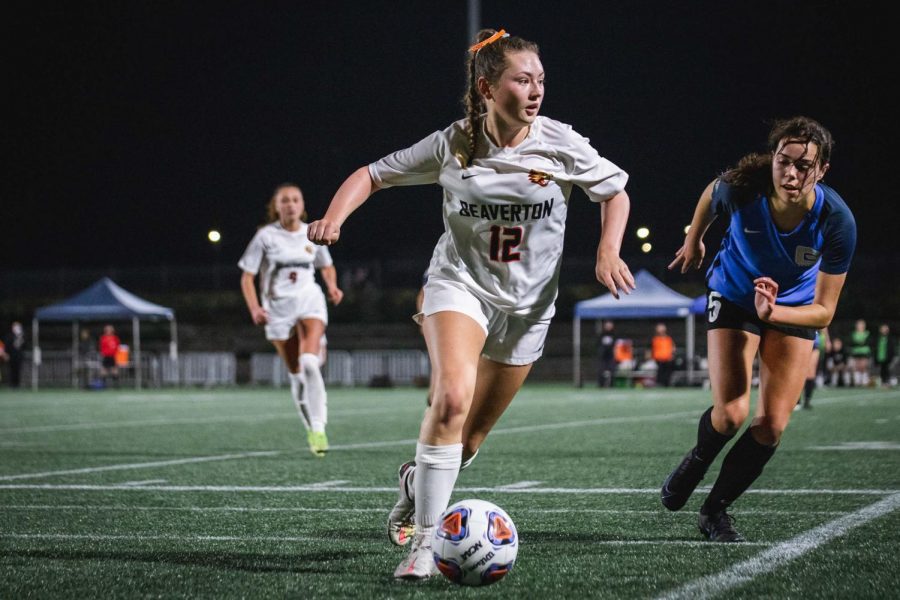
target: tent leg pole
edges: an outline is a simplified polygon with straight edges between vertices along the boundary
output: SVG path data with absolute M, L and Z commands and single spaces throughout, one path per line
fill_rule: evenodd
M 141 359 L 140 336 L 140 331 L 139 320 L 137 317 L 133 317 L 132 321 L 133 329 L 133 336 L 135 347 L 135 354 L 134 358 L 135 366 L 135 385 L 137 390 L 140 390 L 142 386 L 141 375 Z

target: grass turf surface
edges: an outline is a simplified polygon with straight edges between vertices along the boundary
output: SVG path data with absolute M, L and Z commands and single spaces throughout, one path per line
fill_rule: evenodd
M 489 437 L 472 468 L 460 475 L 452 501 L 472 496 L 495 502 L 510 513 L 520 532 L 520 552 L 513 573 L 489 588 L 457 588 L 439 576 L 418 584 L 394 581 L 391 574 L 405 552 L 388 543 L 383 522 L 396 497 L 396 466 L 412 457 L 424 405 L 423 389 L 331 389 L 329 436 L 333 449 L 324 460 L 311 456 L 286 390 L 215 390 L 3 392 L 0 396 L 0 598 L 45 597 L 336 597 L 401 598 L 455 594 L 459 596 L 644 598 L 665 597 L 892 597 L 900 585 L 896 564 L 900 509 L 900 393 L 895 390 L 818 390 L 811 411 L 796 411 L 780 448 L 759 480 L 732 508 L 748 544 L 718 545 L 702 542 L 695 519 L 704 494 L 698 491 L 681 512 L 669 513 L 658 502 L 658 486 L 694 442 L 697 420 L 711 400 L 704 390 L 602 390 L 527 384 Z M 701 486 L 708 489 L 725 451 Z

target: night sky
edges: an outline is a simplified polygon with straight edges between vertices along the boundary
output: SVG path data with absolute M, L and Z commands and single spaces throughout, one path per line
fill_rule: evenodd
M 0 213 L 3 269 L 235 263 L 264 216 L 264 206 L 276 184 L 293 180 L 302 186 L 312 218 L 321 216 L 338 185 L 356 168 L 413 143 L 462 116 L 463 64 L 468 44 L 465 1 L 243 2 L 35 2 L 4 10 L 7 51 L 3 140 L 7 155 Z M 482 2 L 481 22 L 538 42 L 548 79 L 542 114 L 571 124 L 603 154 L 628 172 L 632 211 L 624 254 L 637 253 L 636 226 L 650 226 L 654 251 L 669 256 L 678 248 L 700 191 L 717 173 L 749 151 L 762 150 L 771 119 L 802 114 L 818 119 L 833 132 L 836 144 L 827 180 L 854 210 L 860 230 L 858 252 L 897 251 L 888 165 L 896 145 L 895 96 L 887 90 L 897 75 L 892 23 L 865 2 L 760 1 Z M 342 242 L 331 250 L 336 259 L 427 257 L 442 230 L 439 187 L 431 186 L 380 191 L 344 225 Z M 566 256 L 592 256 L 598 239 L 599 210 L 577 189 L 571 199 Z M 215 252 L 205 237 L 210 227 L 222 231 L 223 243 Z

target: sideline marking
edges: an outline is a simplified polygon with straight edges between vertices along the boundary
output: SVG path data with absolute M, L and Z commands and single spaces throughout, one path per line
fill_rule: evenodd
M 218 507 L 182 506 L 174 507 L 168 506 L 94 505 L 22 505 L 16 504 L 4 505 L 0 504 L 0 509 L 29 511 L 56 510 L 87 511 L 99 510 L 120 511 L 203 512 L 236 512 L 243 513 L 264 512 L 353 513 L 369 513 L 381 507 L 365 508 L 261 507 L 244 507 L 226 506 Z M 573 508 L 559 509 L 517 508 L 515 513 L 544 514 L 576 513 L 591 514 L 625 514 L 658 515 L 668 518 L 695 518 L 694 513 L 674 513 L 657 510 L 601 509 L 587 509 Z M 849 511 L 805 511 L 761 510 L 742 510 L 741 515 L 827 515 L 831 516 L 846 515 Z
M 333 541 L 335 537 L 303 537 L 251 536 L 173 535 L 148 534 L 140 533 L 124 535 L 108 534 L 34 534 L 0 533 L 0 539 L 80 540 L 95 541 L 123 540 L 144 541 L 233 541 L 292 542 Z M 590 542 L 595 545 L 627 546 L 638 545 L 653 545 L 708 546 L 710 542 L 700 541 L 672 540 L 601 540 Z M 770 543 L 755 542 L 744 545 L 770 546 Z
M 21 474 L 0 476 L 0 481 L 5 481 L 63 475 L 146 468 L 175 465 L 218 461 L 265 456 L 281 455 L 281 451 L 260 451 L 258 452 L 251 452 L 213 456 L 199 457 L 142 463 L 120 464 L 86 468 Z M 121 484 L 117 487 L 124 489 L 136 487 Z M 138 486 L 142 489 L 157 489 L 150 486 Z
M 677 589 L 658 597 L 661 600 L 690 599 L 710 598 L 750 582 L 759 575 L 771 572 L 828 542 L 876 518 L 900 508 L 900 493 L 894 493 L 880 501 L 798 535 L 786 541 L 773 546 L 767 550 L 749 559 L 736 564 L 718 573 L 696 579 Z
M 156 485 L 134 486 L 119 484 L 36 484 L 0 484 L 0 490 L 22 490 L 26 489 L 54 491 L 110 491 L 117 490 L 183 492 L 256 492 L 279 493 L 313 492 L 342 493 L 397 493 L 397 487 L 357 486 L 323 486 L 317 483 L 289 486 L 245 486 L 223 485 Z M 547 494 L 659 494 L 659 488 L 527 488 L 521 489 L 498 486 L 492 487 L 482 486 L 480 487 L 457 487 L 454 491 L 470 493 Z M 892 489 L 751 489 L 744 494 L 785 495 L 843 495 L 882 496 L 900 493 L 900 490 Z

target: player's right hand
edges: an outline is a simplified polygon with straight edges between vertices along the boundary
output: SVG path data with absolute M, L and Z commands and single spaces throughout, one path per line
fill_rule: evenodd
M 675 258 L 668 266 L 669 271 L 679 267 L 682 275 L 692 268 L 699 269 L 703 262 L 705 255 L 705 246 L 703 242 L 699 241 L 695 244 L 690 244 L 686 241 L 684 245 L 676 252 Z
M 340 237 L 340 226 L 329 220 L 324 218 L 309 224 L 307 231 L 308 239 L 312 242 L 319 245 L 332 245 L 337 242 Z
M 255 325 L 264 325 L 268 323 L 268 315 L 266 310 L 261 307 L 259 307 L 251 311 L 251 316 L 252 320 Z

